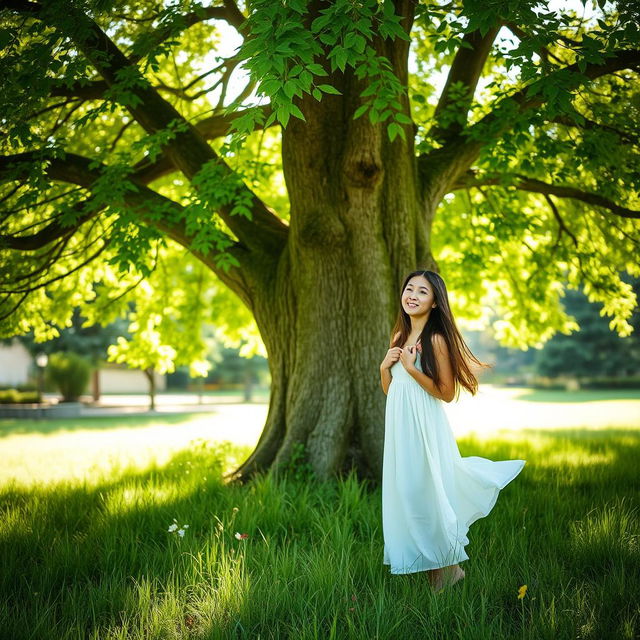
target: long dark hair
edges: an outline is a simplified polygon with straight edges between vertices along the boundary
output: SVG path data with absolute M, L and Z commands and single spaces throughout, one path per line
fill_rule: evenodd
M 441 383 L 432 343 L 433 334 L 439 334 L 445 339 L 449 352 L 456 390 L 454 395 L 459 396 L 460 387 L 465 387 L 473 396 L 478 390 L 478 381 L 470 367 L 471 363 L 480 367 L 485 367 L 489 366 L 476 358 L 465 343 L 457 327 L 449 304 L 446 286 L 441 276 L 435 272 L 427 270 L 417 270 L 408 274 L 404 281 L 400 294 L 402 296 L 409 280 L 418 275 L 424 276 L 431 285 L 434 293 L 436 306 L 432 308 L 427 322 L 421 333 L 420 342 L 422 346 L 420 360 L 423 372 L 433 379 L 435 385 L 439 388 Z M 397 320 L 392 333 L 392 347 L 404 345 L 411 331 L 411 319 L 400 304 Z M 400 335 L 394 341 L 393 338 L 398 331 Z

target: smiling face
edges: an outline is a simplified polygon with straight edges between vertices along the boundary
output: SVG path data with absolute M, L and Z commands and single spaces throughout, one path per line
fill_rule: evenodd
M 411 317 L 418 317 L 429 313 L 436 304 L 434 291 L 432 286 L 424 276 L 420 275 L 416 275 L 409 280 L 406 285 L 401 298 L 403 310 Z

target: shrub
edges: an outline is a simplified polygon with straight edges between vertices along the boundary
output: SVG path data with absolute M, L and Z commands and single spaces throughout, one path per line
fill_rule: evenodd
M 59 352 L 50 355 L 47 370 L 47 380 L 61 392 L 63 402 L 70 402 L 77 401 L 79 397 L 85 390 L 89 381 L 91 370 L 91 363 L 84 357 L 72 352 Z
M 38 393 L 34 391 L 30 391 L 22 392 L 17 389 L 13 389 L 0 390 L 0 404 L 38 403 Z
M 640 377 L 636 376 L 637 377 L 599 377 L 580 381 L 582 388 L 591 389 L 640 389 Z

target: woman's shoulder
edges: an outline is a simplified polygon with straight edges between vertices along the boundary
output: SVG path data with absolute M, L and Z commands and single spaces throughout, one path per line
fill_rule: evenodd
M 431 342 L 433 347 L 438 349 L 445 350 L 449 347 L 446 339 L 444 335 L 435 331 L 431 336 Z
M 434 351 L 440 351 L 446 354 L 449 350 L 449 344 L 447 340 L 442 333 L 431 333 L 431 345 Z

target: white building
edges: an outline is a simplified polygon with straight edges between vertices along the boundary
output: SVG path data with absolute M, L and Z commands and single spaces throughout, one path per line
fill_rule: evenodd
M 0 345 L 0 387 L 11 387 L 24 384 L 33 376 L 33 372 L 35 365 L 29 353 L 23 345 L 16 340 L 13 340 L 10 346 Z
M 36 374 L 36 366 L 26 348 L 18 340 L 14 340 L 10 346 L 0 345 L 0 387 L 12 387 L 25 384 L 34 381 Z M 127 368 L 125 364 L 109 363 L 102 366 L 98 372 L 98 385 L 101 393 L 148 393 L 149 389 L 148 379 L 142 371 Z M 166 375 L 156 374 L 156 391 L 162 391 L 166 389 Z M 91 381 L 90 386 L 95 383 Z

